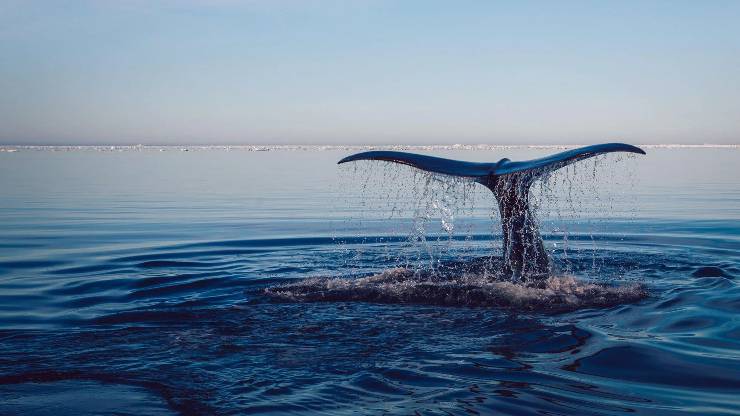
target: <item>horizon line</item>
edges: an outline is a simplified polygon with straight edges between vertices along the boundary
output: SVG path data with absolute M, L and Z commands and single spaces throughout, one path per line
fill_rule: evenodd
M 253 144 L 0 144 L 0 150 L 19 149 L 35 150 L 33 149 L 98 150 L 174 149 L 227 149 L 250 150 L 281 150 L 320 149 L 326 150 L 339 149 L 402 149 L 433 150 L 437 149 L 446 150 L 467 150 L 493 148 L 565 148 L 588 145 L 584 143 L 558 144 L 540 144 L 536 143 L 520 144 L 489 144 L 485 143 L 471 144 L 452 143 L 448 144 L 263 144 L 255 143 Z M 719 144 L 715 143 L 667 143 L 663 144 L 634 144 L 638 146 L 649 148 L 740 148 L 740 143 Z

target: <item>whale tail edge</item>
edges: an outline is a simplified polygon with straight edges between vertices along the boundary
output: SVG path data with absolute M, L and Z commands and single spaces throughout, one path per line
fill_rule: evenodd
M 581 160 L 608 153 L 617 152 L 624 152 L 640 154 L 646 154 L 644 150 L 632 145 L 621 143 L 605 143 L 568 150 L 552 155 L 541 158 L 525 161 L 512 161 L 505 159 L 492 163 L 468 162 L 412 153 L 395 151 L 370 151 L 358 153 L 341 159 L 338 164 L 362 160 L 376 160 L 408 165 L 429 172 L 453 176 L 467 177 L 482 181 L 493 176 L 500 176 L 518 173 L 527 173 L 534 177 L 556 170 Z

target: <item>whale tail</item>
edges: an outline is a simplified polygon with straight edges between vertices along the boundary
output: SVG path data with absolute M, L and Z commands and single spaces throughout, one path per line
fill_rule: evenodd
M 505 158 L 493 163 L 468 162 L 404 152 L 390 151 L 371 151 L 355 154 L 341 159 L 337 164 L 361 160 L 375 160 L 392 162 L 407 165 L 430 172 L 448 175 L 472 178 L 480 182 L 485 182 L 492 176 L 500 176 L 514 174 L 522 174 L 535 178 L 573 163 L 582 160 L 602 154 L 614 152 L 627 152 L 645 154 L 643 150 L 635 146 L 622 143 L 608 143 L 583 147 L 566 151 L 545 157 L 526 161 L 513 162 Z
M 339 164 L 361 160 L 378 160 L 408 165 L 426 171 L 440 174 L 470 178 L 490 189 L 496 197 L 501 215 L 503 238 L 503 274 L 515 280 L 528 280 L 545 278 L 550 274 L 549 260 L 542 241 L 536 220 L 529 207 L 529 188 L 535 180 L 548 173 L 573 163 L 602 154 L 614 152 L 646 153 L 636 146 L 620 143 L 608 143 L 583 147 L 562 152 L 546 157 L 525 161 L 511 161 L 505 158 L 493 163 L 466 162 L 405 152 L 387 151 L 367 151 L 340 159 Z

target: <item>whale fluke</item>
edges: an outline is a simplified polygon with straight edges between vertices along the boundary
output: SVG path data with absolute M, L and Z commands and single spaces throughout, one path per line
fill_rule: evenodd
M 337 164 L 361 160 L 376 160 L 392 162 L 412 166 L 426 171 L 448 175 L 483 179 L 492 175 L 502 175 L 528 171 L 542 173 L 549 172 L 580 160 L 611 152 L 627 152 L 645 154 L 643 150 L 635 146 L 622 143 L 608 143 L 583 147 L 562 152 L 542 158 L 525 161 L 513 162 L 505 158 L 493 163 L 468 162 L 404 152 L 392 151 L 370 151 L 358 153 L 341 159 Z
M 602 154 L 614 152 L 646 153 L 636 146 L 622 143 L 607 143 L 573 149 L 542 158 L 525 161 L 511 161 L 505 158 L 493 163 L 467 162 L 405 152 L 389 151 L 367 151 L 340 159 L 339 164 L 361 160 L 379 160 L 407 165 L 430 172 L 447 175 L 471 178 L 491 190 L 496 197 L 501 215 L 503 234 L 503 242 L 504 274 L 515 280 L 545 279 L 549 274 L 549 260 L 541 238 L 536 220 L 529 207 L 529 188 L 534 181 L 543 175 L 578 161 Z

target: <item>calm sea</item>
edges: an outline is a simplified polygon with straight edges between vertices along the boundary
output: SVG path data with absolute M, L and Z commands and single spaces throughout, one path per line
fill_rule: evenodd
M 494 201 L 487 189 L 469 183 L 415 173 L 411 168 L 368 162 L 337 166 L 336 161 L 358 150 L 335 148 L 276 149 L 172 148 L 51 150 L 22 148 L 15 152 L 0 152 L 0 414 L 49 415 L 233 414 L 608 415 L 740 414 L 740 148 L 647 148 L 645 157 L 612 155 L 574 165 L 536 186 L 533 198 L 557 274 L 621 288 L 639 284 L 649 295 L 636 301 L 598 306 L 570 302 L 569 308 L 542 308 L 513 296 L 505 307 L 487 306 L 463 295 L 445 302 L 421 296 L 408 303 L 396 295 L 414 282 L 399 280 L 375 290 L 373 299 L 359 301 L 352 296 L 307 302 L 269 296 L 264 290 L 316 278 L 360 279 L 401 266 L 416 271 L 500 255 L 500 231 Z M 521 148 L 431 149 L 422 153 L 466 160 L 531 159 L 560 149 Z M 465 285 L 449 289 L 465 294 Z

